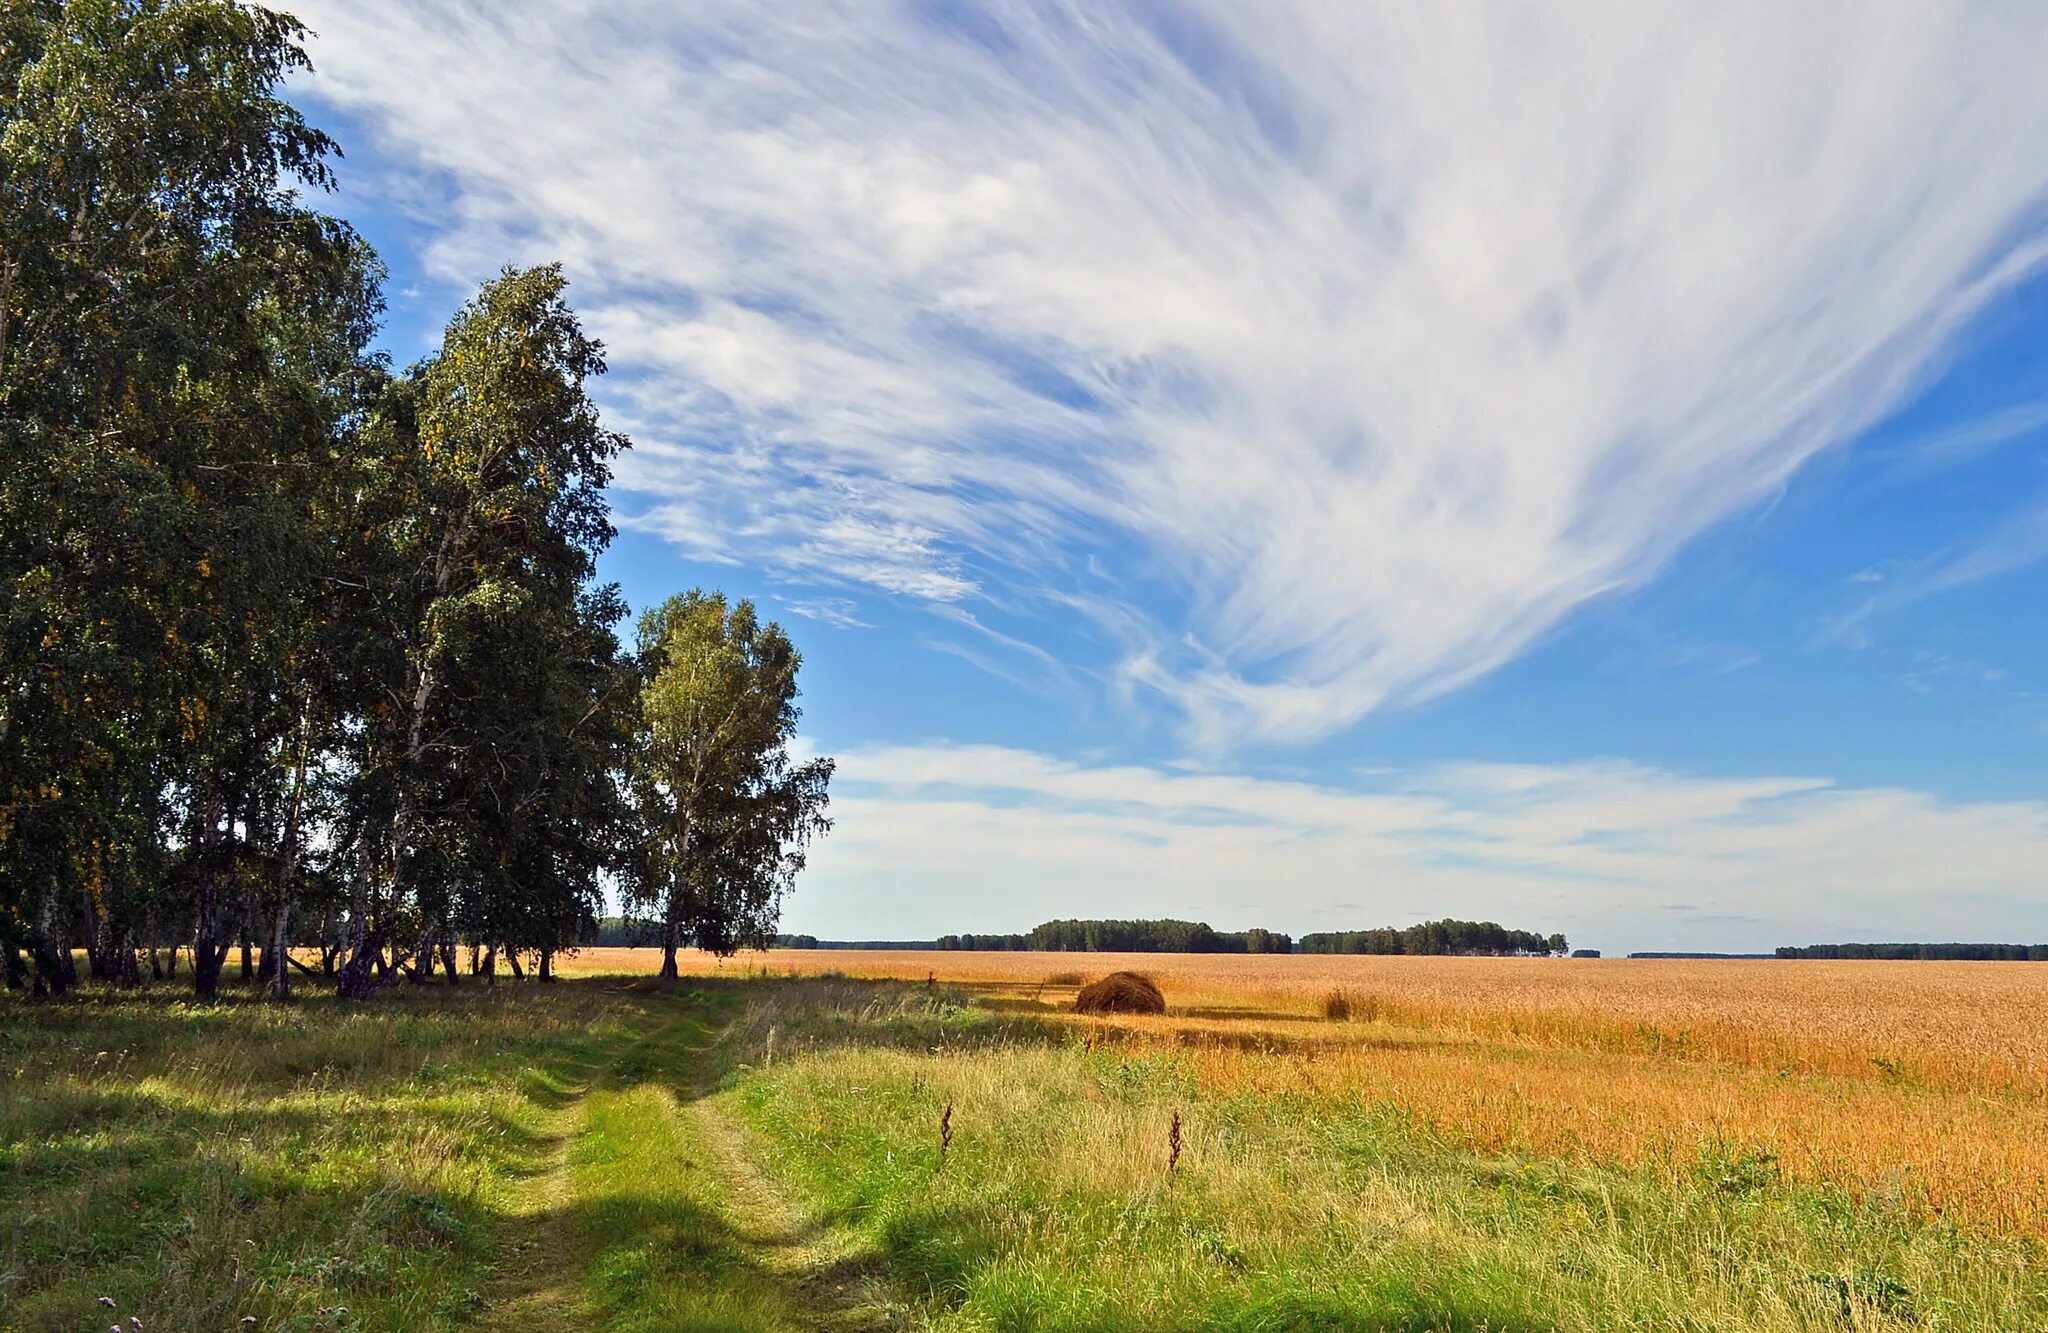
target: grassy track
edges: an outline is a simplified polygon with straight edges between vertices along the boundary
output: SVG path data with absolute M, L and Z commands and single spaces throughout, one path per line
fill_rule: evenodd
M 715 1041 L 714 1011 L 673 1018 L 626 1047 L 595 1085 L 578 1092 L 558 1112 L 563 1145 L 549 1168 L 533 1181 L 529 1264 L 512 1271 L 485 1318 L 487 1327 L 640 1330 L 691 1328 L 744 1330 L 889 1328 L 886 1288 L 863 1271 L 848 1234 L 817 1225 L 761 1171 L 747 1136 L 729 1119 L 713 1088 L 724 1062 Z
M 889 1327 L 887 1288 L 863 1270 L 842 1233 L 816 1226 L 764 1176 L 716 1093 L 727 1055 L 715 1040 L 737 1003 L 728 990 L 682 992 L 587 981 L 545 989 L 396 993 L 356 1011 L 319 998 L 284 1011 L 249 1002 L 197 1008 L 162 995 L 116 996 L 68 1006 L 8 1006 L 0 1060 L 11 1076 L 0 1099 L 1 1328 L 51 1331 L 104 1327 L 103 1295 L 153 1329 L 237 1328 L 246 1315 L 264 1329 L 793 1329 Z
M 0 1010 L 0 1330 L 105 1329 L 102 1294 L 153 1329 L 417 1330 L 1289 1329 L 1823 1333 L 2048 1328 L 2048 1257 L 2033 1236 L 1952 1225 L 1899 1196 L 1820 1190 L 1784 1177 L 1758 1145 L 1625 1167 L 1590 1158 L 1474 1150 L 1421 1120 L 1394 1098 L 1321 1088 L 1313 1058 L 1274 1046 L 1256 1083 L 1208 1084 L 1199 1051 L 1058 1027 L 936 987 L 823 979 L 654 984 L 596 977 L 547 987 L 392 992 L 368 1006 L 189 1005 L 157 993 Z M 941 1157 L 939 1121 L 950 1106 L 953 1138 Z M 1182 1156 L 1169 1158 L 1174 1116 L 1182 1118 Z

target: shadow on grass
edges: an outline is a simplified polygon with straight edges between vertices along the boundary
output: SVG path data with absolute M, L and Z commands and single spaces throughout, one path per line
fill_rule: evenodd
M 235 993 L 201 1006 L 170 985 L 49 1002 L 0 1001 L 0 1211 L 0 1326 L 31 1330 L 97 1327 L 103 1295 L 153 1327 L 227 1327 L 248 1313 L 268 1328 L 431 1328 L 467 1325 L 508 1290 L 537 1315 L 526 1327 L 563 1327 L 564 1301 L 597 1309 L 610 1327 L 778 1327 L 828 1287 L 868 1279 L 864 1260 L 802 1272 L 800 1290 L 750 1257 L 752 1243 L 701 1202 L 626 1190 L 533 1213 L 507 1208 L 483 1182 L 530 1180 L 553 1169 L 564 1146 L 554 1115 L 593 1094 L 656 1086 L 682 1107 L 719 1087 L 742 1048 L 724 1034 L 752 1007 L 793 995 L 774 980 L 693 978 L 674 984 L 593 976 L 540 985 L 394 987 L 357 1006 L 314 992 L 283 1006 Z M 562 1281 L 562 1255 L 542 1252 L 575 1236 L 595 1280 Z M 906 988 L 850 983 L 836 993 L 870 1013 Z M 955 1004 L 958 998 L 919 997 L 916 1006 Z
M 719 1089 L 757 1060 L 845 1047 L 951 1052 L 1098 1041 L 1159 1044 L 1168 1034 L 1071 1021 L 981 1001 L 954 987 L 844 977 L 652 979 L 590 977 L 542 985 L 395 987 L 363 1006 L 312 993 L 286 1007 L 240 996 L 198 1007 L 168 987 L 60 1003 L 0 1002 L 0 1064 L 20 1073 L 0 1089 L 0 1298 L 7 1324 L 31 1330 L 95 1327 L 103 1294 L 153 1327 L 216 1327 L 255 1314 L 264 1328 L 341 1328 L 331 1310 L 349 1306 L 348 1327 L 415 1329 L 467 1326 L 483 1315 L 503 1327 L 728 1328 L 815 1326 L 819 1310 L 849 1311 L 837 1326 L 862 1327 L 860 1291 L 888 1279 L 945 1305 L 985 1291 L 1004 1257 L 1002 1209 L 912 1206 L 879 1228 L 863 1251 L 816 1264 L 770 1262 L 811 1242 L 738 1232 L 696 1183 L 671 1190 L 625 1173 L 588 1196 L 521 1212 L 477 1179 L 527 1180 L 551 1170 L 565 1144 L 547 1122 L 584 1098 L 657 1088 L 680 1108 Z M 1386 1306 L 1372 1318 L 1308 1292 L 1248 1293 L 1243 1327 L 1472 1328 L 1439 1310 L 1433 1323 Z M 1279 1051 L 1358 1043 L 1208 1032 L 1183 1042 Z M 708 1165 L 676 1160 L 676 1172 L 709 1171 Z
M 575 1204 L 543 1219 L 541 1225 L 585 1238 L 584 1307 L 602 1328 L 777 1329 L 815 1326 L 827 1313 L 839 1313 L 833 1327 L 887 1327 L 857 1315 L 858 1291 L 886 1277 L 886 1256 L 867 1252 L 823 1266 L 798 1270 L 765 1262 L 759 1242 L 738 1232 L 716 1209 L 691 1199 L 628 1193 Z

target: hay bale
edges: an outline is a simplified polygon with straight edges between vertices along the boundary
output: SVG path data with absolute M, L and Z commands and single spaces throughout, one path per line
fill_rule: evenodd
M 1149 978 L 1135 972 L 1121 971 L 1109 975 L 1082 988 L 1077 995 L 1075 1007 L 1077 1013 L 1096 1015 L 1117 1013 L 1164 1014 L 1166 1005 L 1159 989 Z

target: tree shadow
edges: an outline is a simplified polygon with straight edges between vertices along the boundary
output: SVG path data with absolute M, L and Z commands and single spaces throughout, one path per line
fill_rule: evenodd
M 728 1085 L 750 1061 L 852 1046 L 917 1051 L 1068 1045 L 1084 1040 L 1298 1051 L 1360 1045 L 1358 1037 L 1289 1038 L 1267 1033 L 1165 1033 L 1108 1023 L 1084 1025 L 934 983 L 762 977 L 681 979 L 570 978 L 548 985 L 395 989 L 360 1007 L 311 996 L 284 1013 L 242 1001 L 196 1008 L 163 991 L 112 1003 L 9 1007 L 0 1055 L 32 1074 L 0 1094 L 0 1198 L 13 1224 L 0 1238 L 0 1305 L 26 1330 L 92 1327 L 102 1293 L 155 1327 L 229 1326 L 252 1313 L 267 1327 L 323 1328 L 321 1309 L 374 1310 L 385 1327 L 571 1328 L 597 1320 L 678 1328 L 894 1327 L 890 1291 L 911 1290 L 956 1305 L 999 1254 L 1000 1209 L 909 1212 L 865 1235 L 865 1247 L 815 1263 L 774 1261 L 813 1247 L 815 1236 L 743 1235 L 718 1208 L 635 1181 L 601 1195 L 521 1208 L 506 1198 L 407 1175 L 404 1162 L 374 1160 L 429 1140 L 471 1145 L 521 1197 L 571 1149 L 562 1114 L 593 1094 L 658 1087 L 682 1109 Z M 444 1078 L 452 1089 L 487 1083 L 537 1112 L 419 1093 Z M 253 1058 L 277 1045 L 276 1063 L 236 1072 L 217 1068 L 227 1042 Z M 424 1044 L 416 1059 L 355 1058 L 354 1043 Z

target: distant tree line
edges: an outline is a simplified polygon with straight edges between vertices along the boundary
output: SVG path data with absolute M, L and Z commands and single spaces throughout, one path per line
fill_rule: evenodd
M 653 917 L 605 916 L 598 919 L 588 941 L 592 945 L 609 948 L 651 946 L 660 943 L 661 922 Z M 778 945 L 783 937 L 777 936 Z
M 1260 928 L 1241 932 L 1218 932 L 1206 923 L 1172 919 L 1130 920 L 1106 919 L 1067 919 L 1044 922 L 1026 934 L 990 935 L 965 934 L 941 936 L 935 944 L 941 950 L 973 950 L 1065 952 L 1256 953 L 1285 953 L 1293 950 L 1290 936 Z
M 244 978 L 285 995 L 294 973 L 326 977 L 344 996 L 531 962 L 545 978 L 556 952 L 593 938 L 607 884 L 652 916 L 672 973 L 676 949 L 767 943 L 807 841 L 822 830 L 830 762 L 792 760 L 798 653 L 750 604 L 694 591 L 651 610 L 630 650 L 619 643 L 620 592 L 596 581 L 596 560 L 614 534 L 604 490 L 626 438 L 606 428 L 586 390 L 606 365 L 569 306 L 558 267 L 507 270 L 453 315 L 438 351 L 400 371 L 374 350 L 384 270 L 349 224 L 310 208 L 300 192 L 331 189 L 335 144 L 279 95 L 307 62 L 299 24 L 236 0 L 12 0 L 0 6 L 0 967 L 8 987 L 62 994 L 82 978 L 120 984 L 176 974 L 183 952 L 194 992 L 211 996 L 237 948 Z
M 1545 956 L 1571 954 L 1566 936 L 1507 930 L 1495 923 L 1446 919 L 1405 928 L 1309 934 L 1296 939 L 1284 933 L 1258 928 L 1235 932 L 1216 931 L 1206 923 L 1171 919 L 1065 919 L 1046 922 L 1025 933 L 952 933 L 933 940 L 823 940 L 808 934 L 778 934 L 773 939 L 774 948 L 809 949 L 1256 954 L 1284 953 Z M 608 944 L 645 944 L 653 941 L 656 923 L 609 917 L 600 928 L 599 941 Z M 1599 957 L 1598 950 L 1579 950 L 1572 956 Z
M 896 951 L 934 951 L 940 946 L 933 940 L 823 940 L 807 935 L 778 935 L 775 947 L 797 949 Z
M 1388 954 L 1536 956 L 1563 955 L 1570 950 L 1565 936 L 1509 930 L 1495 923 L 1446 919 L 1404 928 L 1306 934 L 1297 939 L 1284 933 L 1257 928 L 1239 932 L 1220 932 L 1201 922 L 1162 920 L 1057 920 L 1041 924 L 1028 933 L 995 935 L 964 934 L 941 936 L 935 947 L 950 950 L 1025 950 L 1055 952 L 1106 952 Z
M 1030 934 L 963 934 L 943 935 L 928 946 L 939 950 L 978 951 L 1030 951 L 1036 948 Z
M 1566 954 L 1570 949 L 1564 934 L 1542 935 L 1525 931 L 1511 930 L 1493 922 L 1472 922 L 1447 918 L 1406 927 L 1342 932 L 1322 932 L 1303 935 L 1296 943 L 1296 952 L 1315 954 L 1546 956 Z
M 1775 957 L 1789 959 L 1926 960 L 2001 961 L 2048 961 L 2048 944 L 2027 945 L 1987 943 L 1846 943 L 1829 945 L 1781 946 L 1775 951 Z

